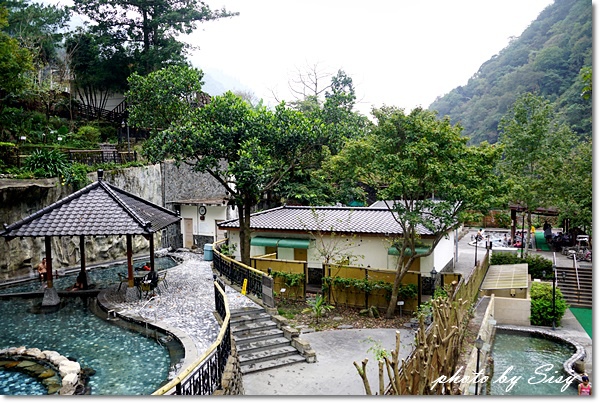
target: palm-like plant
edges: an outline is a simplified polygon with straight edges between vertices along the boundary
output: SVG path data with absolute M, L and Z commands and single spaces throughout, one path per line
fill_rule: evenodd
M 327 304 L 322 294 L 320 294 L 313 300 L 308 300 L 307 302 L 310 307 L 303 310 L 303 313 L 309 312 L 313 312 L 316 318 L 316 323 L 319 324 L 319 318 L 322 317 L 324 312 L 334 309 L 334 306 Z

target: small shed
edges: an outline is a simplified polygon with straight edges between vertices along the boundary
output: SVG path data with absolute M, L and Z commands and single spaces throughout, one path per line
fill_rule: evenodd
M 98 169 L 98 180 L 91 184 L 11 225 L 4 225 L 4 230 L 0 233 L 7 241 L 19 237 L 45 237 L 47 273 L 52 273 L 51 236 L 80 236 L 81 271 L 85 274 L 85 236 L 125 235 L 127 247 L 128 284 L 126 299 L 135 299 L 133 266 L 132 259 L 132 236 L 141 235 L 149 241 L 151 265 L 154 269 L 154 234 L 171 224 L 178 223 L 181 219 L 176 213 L 147 201 L 103 181 L 103 171 Z M 57 292 L 52 283 L 52 275 L 49 274 L 42 306 L 58 305 L 60 301 Z

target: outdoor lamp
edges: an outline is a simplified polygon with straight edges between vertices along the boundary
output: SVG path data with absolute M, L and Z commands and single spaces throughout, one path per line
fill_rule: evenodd
M 477 354 L 476 371 L 477 375 L 479 373 L 480 355 L 480 350 L 482 349 L 484 342 L 484 341 L 479 334 L 477 338 L 475 341 L 475 346 L 477 350 Z M 475 387 L 475 395 L 478 395 L 478 388 L 479 382 L 476 382 Z
M 430 272 L 432 280 L 432 296 L 434 295 L 435 289 L 435 285 L 437 272 L 435 268 L 436 267 L 433 267 L 431 272 Z
M 562 281 L 565 282 L 566 280 L 566 275 L 567 277 L 566 271 L 562 271 L 561 276 L 562 274 Z
M 542 272 L 542 277 L 544 280 L 546 276 L 546 272 L 544 269 Z
M 20 140 L 23 141 L 27 140 L 26 139 L 26 136 L 20 136 Z

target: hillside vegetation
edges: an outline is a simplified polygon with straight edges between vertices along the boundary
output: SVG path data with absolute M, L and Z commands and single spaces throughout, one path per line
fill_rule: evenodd
M 460 123 L 464 128 L 463 134 L 470 138 L 470 143 L 478 144 L 484 141 L 495 144 L 498 139 L 498 123 L 520 94 L 531 92 L 544 97 L 552 103 L 557 123 L 565 123 L 581 138 L 592 138 L 592 109 L 591 102 L 584 100 L 581 95 L 584 86 L 579 75 L 582 67 L 592 67 L 592 2 L 588 0 L 557 0 L 542 12 L 518 38 L 513 38 L 508 46 L 483 64 L 465 86 L 457 87 L 431 104 L 428 109 L 437 111 L 440 117 L 448 115 L 453 123 Z

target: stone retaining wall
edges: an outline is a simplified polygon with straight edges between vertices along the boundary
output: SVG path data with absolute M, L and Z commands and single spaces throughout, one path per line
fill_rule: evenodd
M 89 394 L 89 390 L 86 386 L 86 381 L 79 363 L 75 361 L 72 361 L 56 352 L 47 350 L 43 351 L 37 348 L 27 348 L 23 346 L 0 350 L 0 366 L 8 370 L 15 370 L 26 374 L 39 380 L 47 389 L 48 395 L 64 395 Z

